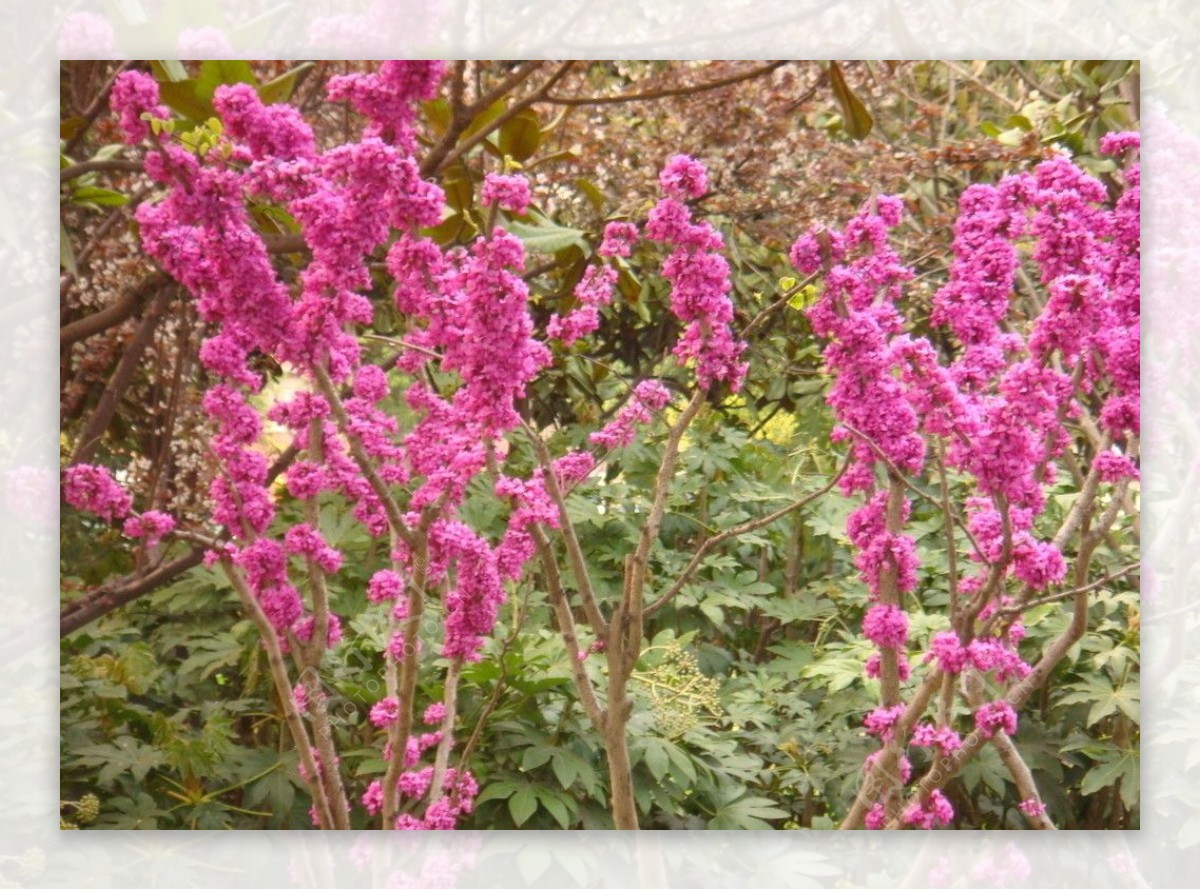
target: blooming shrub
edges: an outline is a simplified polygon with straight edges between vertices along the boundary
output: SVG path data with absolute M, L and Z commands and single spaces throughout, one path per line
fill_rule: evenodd
M 696 208 L 711 190 L 707 168 L 689 155 L 670 156 L 657 179 L 661 194 L 643 220 L 611 219 L 564 289 L 558 312 L 533 303 L 524 235 L 539 217 L 529 181 L 513 164 L 479 177 L 479 227 L 453 247 L 434 236 L 457 202 L 422 172 L 420 105 L 437 97 L 445 62 L 396 61 L 329 81 L 326 93 L 363 117 L 356 139 L 326 148 L 294 105 L 266 103 L 249 83 L 222 84 L 211 96 L 216 118 L 179 137 L 153 78 L 132 70 L 115 79 L 111 106 L 161 194 L 135 210 L 142 247 L 192 298 L 206 335 L 198 354 L 208 381 L 201 403 L 213 427 L 209 522 L 133 509 L 134 498 L 108 470 L 84 462 L 67 468 L 62 485 L 67 504 L 116 524 L 147 551 L 176 538 L 202 543 L 254 619 L 318 828 L 455 829 L 488 800 L 466 758 L 480 733 L 462 725 L 457 688 L 464 673 L 488 656 L 503 606 L 535 565 L 564 648 L 578 705 L 605 749 L 615 827 L 636 827 L 628 686 L 644 653 L 644 623 L 688 586 L 714 547 L 800 509 L 836 485 L 857 503 L 845 526 L 867 602 L 858 627 L 872 646 L 864 676 L 878 682 L 879 702 L 860 718 L 873 745 L 844 827 L 935 829 L 955 823 L 955 807 L 943 786 L 988 742 L 1012 773 L 1029 824 L 1047 827 L 1046 808 L 1018 749 L 1021 707 L 1086 627 L 1088 560 L 1138 474 L 1138 164 L 1125 166 L 1118 198 L 1064 157 L 961 195 L 948 281 L 933 296 L 925 335 L 910 294 L 918 275 L 891 244 L 906 209 L 897 196 L 871 198 L 843 230 L 815 229 L 794 242 L 789 259 L 822 288 L 806 317 L 824 346 L 834 445 L 847 451 L 846 468 L 821 491 L 761 517 L 696 534 L 688 562 L 663 584 L 655 561 L 682 439 L 704 407 L 745 393 L 752 323 L 739 322 L 726 237 Z M 675 365 L 631 384 L 615 408 L 554 454 L 525 404 L 554 361 L 625 308 L 616 299 L 633 257 L 661 251 Z M 597 595 L 567 500 L 655 425 L 668 430 L 660 464 L 633 542 L 621 553 L 620 594 Z M 324 670 L 366 645 L 385 663 L 381 693 L 356 717 L 384 772 L 352 778 L 339 753 Z M 948 608 L 924 609 L 923 560 L 914 496 L 931 502 L 944 519 Z M 1031 646 L 1021 613 L 1046 599 L 1074 599 L 1072 625 L 1046 647 Z M 363 530 L 380 562 L 359 571 L 322 514 L 329 506 Z M 1054 530 L 1047 491 L 1077 450 L 1080 495 Z M 262 225 L 266 207 L 286 224 L 289 253 L 305 257 L 295 277 L 281 275 Z M 269 355 L 300 385 L 284 397 L 271 396 L 260 359 Z M 339 616 L 329 588 L 346 580 L 361 589 L 364 612 Z M 272 467 L 260 443 L 271 424 L 285 430 L 291 449 Z M 1103 143 L 1114 154 L 1135 150 L 1137 137 L 1120 133 Z M 386 343 L 396 355 L 372 364 L 365 343 Z M 663 766 L 664 748 L 636 752 L 652 772 Z M 372 333 L 385 311 L 403 322 L 387 336 Z M 479 499 L 487 500 L 492 526 L 480 521 Z

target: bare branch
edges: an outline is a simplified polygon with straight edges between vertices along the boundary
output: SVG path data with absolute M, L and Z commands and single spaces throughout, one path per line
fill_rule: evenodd
M 649 617 L 655 614 L 665 606 L 681 591 L 698 569 L 705 556 L 722 543 L 760 529 L 795 511 L 803 508 L 828 492 L 836 485 L 849 466 L 851 459 L 849 454 L 841 467 L 821 489 L 765 516 L 751 520 L 712 536 L 705 540 L 696 551 L 687 565 L 669 588 L 644 610 L 644 616 Z
M 787 64 L 789 60 L 772 62 L 745 72 L 700 84 L 677 87 L 672 87 L 613 96 L 547 96 L 542 100 L 551 104 L 570 106 L 616 104 L 631 102 L 652 101 L 665 98 L 695 94 L 718 89 L 766 75 Z

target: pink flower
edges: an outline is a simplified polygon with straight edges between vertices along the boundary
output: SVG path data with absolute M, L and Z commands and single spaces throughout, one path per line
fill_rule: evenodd
M 883 802 L 876 802 L 866 814 L 864 822 L 865 826 L 868 830 L 880 830 L 884 828 L 886 824 L 886 814 Z
M 490 173 L 485 176 L 480 202 L 485 206 L 497 205 L 503 209 L 521 215 L 525 213 L 532 199 L 527 178 L 520 175 L 505 175 Z
M 392 570 L 381 570 L 373 575 L 368 583 L 367 595 L 370 602 L 375 603 L 396 600 L 404 590 L 405 582 L 403 576 Z
M 943 756 L 948 756 L 961 747 L 961 738 L 958 733 L 947 726 L 937 726 L 927 723 L 921 723 L 914 728 L 911 741 L 915 745 L 925 747 L 938 747 Z
M 992 738 L 997 731 L 1002 731 L 1010 736 L 1016 732 L 1018 723 L 1017 714 L 1009 703 L 1003 699 L 985 704 L 975 711 L 975 720 L 978 731 L 986 738 Z
M 134 538 L 145 538 L 147 546 L 153 547 L 159 543 L 161 539 L 174 530 L 176 526 L 176 520 L 171 516 L 165 513 L 152 510 L 127 518 L 123 526 L 123 532 L 126 536 Z
M 109 521 L 125 517 L 132 509 L 132 496 L 117 483 L 108 468 L 85 464 L 78 464 L 67 468 L 63 481 L 63 494 L 67 502 L 77 509 L 93 513 Z
M 1030 798 L 1020 802 L 1019 807 L 1024 814 L 1032 818 L 1036 818 L 1045 815 L 1046 811 L 1046 807 L 1044 803 L 1036 798 Z
M 363 805 L 370 815 L 377 815 L 382 808 L 383 800 L 383 791 L 381 782 L 378 780 L 373 780 L 370 784 L 362 796 L 361 801 Z
M 896 606 L 877 604 L 869 609 L 863 620 L 863 634 L 881 648 L 890 648 L 897 649 L 903 647 L 907 641 L 908 629 L 907 614 Z
M 867 677 L 873 679 L 879 679 L 881 676 L 881 656 L 879 652 L 873 652 L 867 659 L 865 666 L 865 672 Z M 902 657 L 897 658 L 898 677 L 902 682 L 908 680 L 911 675 L 911 668 L 906 658 Z
M 638 237 L 638 230 L 635 224 L 628 222 L 615 221 L 607 224 L 604 231 L 603 240 L 597 252 L 602 256 L 629 257 Z
M 706 170 L 704 165 L 687 155 L 677 154 L 670 158 L 660 174 L 659 183 L 664 194 L 671 199 L 682 201 L 702 196 L 708 189 Z
M 905 810 L 902 816 L 902 821 L 915 827 L 928 830 L 935 827 L 949 825 L 954 816 L 953 806 L 939 789 L 935 789 L 930 792 L 928 797 L 924 803 L 912 803 Z
M 150 135 L 150 125 L 140 118 L 144 113 L 159 119 L 169 119 L 170 111 L 159 103 L 159 88 L 154 78 L 142 71 L 124 71 L 117 77 L 110 92 L 110 107 L 119 115 L 121 125 L 125 132 L 127 142 L 133 144 L 141 141 Z
M 380 728 L 386 728 L 396 723 L 399 717 L 399 701 L 393 697 L 386 697 L 378 702 L 371 708 L 369 717 L 372 724 Z
M 879 706 L 864 719 L 864 726 L 870 734 L 878 736 L 884 741 L 888 741 L 892 738 L 895 726 L 903 715 L 905 710 L 904 705 L 897 705 L 890 707 Z
M 940 631 L 931 636 L 929 644 L 929 651 L 922 659 L 926 662 L 936 659 L 943 671 L 952 674 L 960 673 L 969 659 L 969 653 L 967 649 L 962 647 L 957 633 L 953 631 Z
M 447 711 L 445 704 L 440 702 L 436 702 L 428 706 L 423 713 L 422 720 L 426 725 L 438 725 L 442 723 L 445 718 Z

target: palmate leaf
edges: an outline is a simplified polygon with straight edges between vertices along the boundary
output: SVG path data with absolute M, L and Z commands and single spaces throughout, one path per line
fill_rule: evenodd
M 165 753 L 142 744 L 130 736 L 120 736 L 110 744 L 93 745 L 78 749 L 78 756 L 76 763 L 83 766 L 101 766 L 97 779 L 101 785 L 110 785 L 120 774 L 128 772 L 137 782 L 143 781 L 150 770 L 162 766 L 165 761 Z
M 1083 779 L 1080 788 L 1081 794 L 1090 795 L 1104 788 L 1118 785 L 1122 801 L 1130 810 L 1138 804 L 1140 793 L 1140 754 L 1138 750 L 1127 749 L 1110 751 L 1103 761 L 1092 768 Z
M 1087 677 L 1069 686 L 1070 691 L 1059 700 L 1059 704 L 1084 704 L 1091 703 L 1087 718 L 1087 726 L 1092 726 L 1118 711 L 1136 723 L 1140 723 L 1140 684 L 1132 678 L 1115 689 L 1105 675 Z
M 789 813 L 779 808 L 773 801 L 767 798 L 749 795 L 722 805 L 706 826 L 711 830 L 768 830 L 773 827 L 765 820 L 786 818 Z

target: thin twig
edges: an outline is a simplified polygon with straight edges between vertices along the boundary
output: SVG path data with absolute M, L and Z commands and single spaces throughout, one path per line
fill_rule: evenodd
M 652 101 L 672 97 L 689 95 L 718 89 L 766 75 L 787 64 L 789 60 L 772 62 L 749 71 L 704 83 L 685 86 L 664 88 L 636 93 L 611 96 L 546 96 L 543 101 L 552 104 L 570 106 L 616 104 L 631 102 Z
M 850 465 L 851 458 L 849 454 L 841 467 L 821 489 L 765 516 L 751 520 L 707 538 L 696 551 L 687 565 L 669 589 L 643 610 L 646 617 L 651 617 L 671 601 L 683 588 L 699 568 L 705 556 L 713 549 L 725 541 L 744 535 L 771 524 L 784 516 L 802 508 L 829 492 L 842 477 Z

